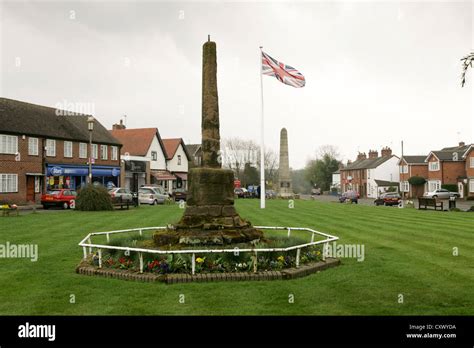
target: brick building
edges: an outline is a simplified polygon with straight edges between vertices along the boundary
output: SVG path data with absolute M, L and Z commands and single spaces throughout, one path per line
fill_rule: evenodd
M 474 144 L 471 144 L 464 153 L 463 156 L 464 161 L 465 159 L 466 169 L 466 177 L 464 181 L 463 179 L 463 184 L 467 186 L 465 190 L 467 194 L 467 196 L 472 197 L 474 197 Z
M 67 188 L 76 189 L 87 182 L 89 172 L 88 161 L 91 152 L 89 144 L 88 116 L 57 109 L 4 98 L 0 98 L 0 202 L 14 203 L 39 202 L 41 194 L 46 190 L 50 189 Z M 92 172 L 93 182 L 99 182 L 105 185 L 109 184 L 120 185 L 120 161 L 119 156 L 121 143 L 109 134 L 109 132 L 95 119 L 92 134 L 92 155 L 93 159 Z
M 464 179 L 466 179 L 466 161 L 463 156 L 470 146 L 464 144 L 466 143 L 462 142 L 457 146 L 444 148 L 438 151 L 431 151 L 425 159 L 425 161 L 428 165 L 427 186 L 427 191 L 433 191 L 441 188 L 442 185 L 457 185 L 458 189 L 462 197 L 464 194 Z
M 427 183 L 420 185 L 411 185 L 408 180 L 412 177 L 421 177 L 427 180 L 428 178 L 428 164 L 429 163 L 425 162 L 426 156 L 424 155 L 410 155 L 408 156 L 404 156 L 400 159 L 398 163 L 399 167 L 400 179 L 400 190 L 403 196 L 407 198 L 413 198 L 422 196 L 427 189 Z

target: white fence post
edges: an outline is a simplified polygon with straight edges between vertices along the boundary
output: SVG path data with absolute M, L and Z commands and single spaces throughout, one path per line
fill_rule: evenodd
M 195 255 L 193 252 L 192 257 L 192 275 L 196 274 L 195 273 Z
M 140 269 L 140 273 L 143 273 L 143 256 L 142 252 L 139 252 Z
M 315 242 L 314 241 L 314 237 L 315 233 L 312 233 L 311 238 L 311 243 Z
M 83 247 L 84 259 L 85 261 L 87 258 L 87 248 L 85 247 Z
M 98 249 L 99 263 L 99 268 L 102 268 L 102 249 Z
M 288 239 L 290 237 L 291 233 L 291 228 L 287 228 L 288 230 Z
M 257 251 L 255 251 L 253 256 L 254 260 L 253 271 L 255 274 L 257 271 L 257 261 L 258 263 L 257 259 L 258 261 L 257 255 Z
M 88 239 L 88 244 L 92 244 L 91 241 L 90 236 Z M 89 254 L 92 253 L 92 247 L 89 247 Z
M 329 244 L 328 243 L 324 243 L 323 247 L 322 260 L 325 260 L 326 259 L 326 255 L 328 251 L 329 247 Z
M 300 262 L 300 256 L 301 248 L 299 248 L 297 249 L 296 258 L 296 266 L 298 269 Z
M 107 242 L 110 242 L 110 238 L 109 233 L 106 234 Z
M 139 235 L 142 236 L 142 229 L 139 229 Z

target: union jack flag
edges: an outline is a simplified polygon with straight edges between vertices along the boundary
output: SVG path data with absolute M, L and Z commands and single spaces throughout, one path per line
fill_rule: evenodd
M 298 88 L 305 86 L 305 79 L 303 75 L 298 71 L 294 68 L 281 62 L 279 62 L 264 52 L 262 50 L 262 74 L 275 77 L 281 82 L 288 85 Z

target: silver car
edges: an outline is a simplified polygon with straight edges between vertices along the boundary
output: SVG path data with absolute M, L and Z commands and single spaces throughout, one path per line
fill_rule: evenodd
M 424 195 L 424 197 L 432 198 L 447 199 L 451 198 L 452 197 L 458 198 L 460 197 L 459 193 L 450 191 L 445 189 L 437 189 L 431 192 L 426 192 Z
M 116 200 L 120 200 L 124 202 L 129 201 L 127 202 L 132 202 L 133 198 L 133 196 L 129 189 L 123 188 L 112 188 L 108 190 L 108 191 L 111 197 Z
M 149 204 L 151 205 L 162 204 L 166 203 L 164 202 L 169 199 L 169 194 L 165 193 L 162 187 L 144 186 L 146 187 L 141 187 L 138 191 L 138 197 L 140 204 Z

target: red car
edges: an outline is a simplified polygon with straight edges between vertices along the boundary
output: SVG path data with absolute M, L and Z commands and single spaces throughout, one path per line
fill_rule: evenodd
M 61 189 L 57 190 L 53 190 L 49 191 L 41 196 L 41 203 L 44 209 L 48 209 L 49 207 L 54 206 L 62 207 L 63 209 L 74 208 L 75 200 L 77 195 L 76 191 L 69 189 Z

